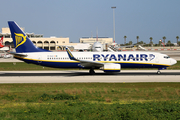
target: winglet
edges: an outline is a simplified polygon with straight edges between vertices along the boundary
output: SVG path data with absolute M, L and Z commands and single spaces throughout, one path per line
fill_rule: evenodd
M 66 45 L 66 50 L 68 55 L 71 60 L 77 60 L 72 54 L 68 47 Z
M 27 57 L 27 55 L 25 54 L 17 53 L 13 52 L 9 52 L 7 53 L 11 54 L 15 56 L 22 57 Z

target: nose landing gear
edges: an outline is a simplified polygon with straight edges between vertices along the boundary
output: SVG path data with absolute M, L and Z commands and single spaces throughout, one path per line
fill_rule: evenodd
M 160 75 L 161 74 L 160 70 L 168 69 L 165 67 L 162 68 L 158 68 L 157 74 Z
M 157 73 L 159 76 L 161 74 L 160 70 L 158 70 Z

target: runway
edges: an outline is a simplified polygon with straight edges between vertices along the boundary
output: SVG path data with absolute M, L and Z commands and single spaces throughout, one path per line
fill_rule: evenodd
M 95 75 L 90 75 L 87 70 L 81 70 L 77 71 L 73 70 L 67 70 L 65 71 L 0 71 L 0 83 L 48 83 L 96 83 L 127 83 L 146 82 L 180 82 L 180 70 L 162 70 L 160 75 L 156 75 L 157 70 L 123 70 L 119 73 L 111 74 L 104 73 L 103 71 L 97 70 Z

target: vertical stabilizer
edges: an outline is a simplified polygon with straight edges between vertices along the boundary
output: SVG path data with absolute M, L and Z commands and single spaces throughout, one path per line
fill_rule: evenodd
M 17 22 L 12 21 L 8 21 L 9 26 L 11 33 L 11 34 L 15 48 L 17 53 L 33 52 L 47 52 L 47 50 L 42 49 L 35 46 L 32 42 L 20 28 L 16 23 Z

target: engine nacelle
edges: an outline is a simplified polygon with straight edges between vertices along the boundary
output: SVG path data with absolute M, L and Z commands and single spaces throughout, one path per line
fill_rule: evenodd
M 103 67 L 104 72 L 120 72 L 121 68 L 121 65 L 119 64 L 112 64 L 114 63 L 110 64 L 112 63 L 106 63 L 108 64 L 104 64 L 104 69 Z

